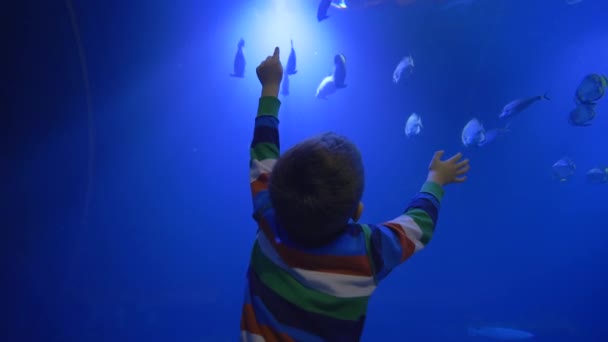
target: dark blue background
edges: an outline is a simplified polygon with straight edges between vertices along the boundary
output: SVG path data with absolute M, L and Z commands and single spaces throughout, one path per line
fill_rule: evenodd
M 248 151 L 259 88 L 253 69 L 262 56 L 249 56 L 247 80 L 228 78 L 237 37 L 222 35 L 226 27 L 238 25 L 246 32 L 246 22 L 235 22 L 251 3 L 244 0 L 229 3 L 187 0 L 171 2 L 75 2 L 74 7 L 86 56 L 93 105 L 94 145 L 89 146 L 87 105 L 77 47 L 64 1 L 20 1 L 2 15 L 4 51 L 0 148 L 2 254 L 4 262 L 3 341 L 229 341 L 238 336 L 244 274 L 255 233 L 247 182 Z M 389 5 L 337 13 L 321 24 L 339 31 L 327 34 L 348 57 L 348 88 L 321 102 L 313 96 L 322 66 L 300 65 L 300 74 L 292 78 L 292 96 L 283 99 L 281 133 L 283 149 L 318 131 L 334 130 L 352 137 L 363 153 L 367 176 L 363 221 L 378 222 L 396 217 L 424 180 L 427 164 L 434 150 L 464 151 L 473 164 L 467 184 L 448 187 L 435 237 L 428 249 L 394 272 L 371 299 L 364 341 L 474 341 L 466 335 L 467 326 L 494 325 L 518 328 L 536 333 L 538 341 L 604 341 L 608 339 L 604 316 L 608 300 L 606 199 L 608 187 L 584 184 L 584 171 L 597 165 L 608 165 L 606 103 L 600 103 L 593 127 L 571 128 L 566 121 L 575 87 L 584 75 L 594 72 L 608 74 L 608 4 L 598 0 L 586 0 L 575 6 L 548 0 L 480 0 L 463 10 L 441 11 L 438 4 L 420 2 L 405 9 Z M 476 116 L 490 128 L 498 125 L 497 116 L 504 104 L 518 97 L 538 95 L 548 91 L 553 100 L 537 104 L 514 120 L 510 134 L 481 149 L 463 150 L 459 131 L 469 119 Z M 398 58 L 412 51 L 417 64 L 413 76 L 395 87 L 389 79 Z M 566 154 L 577 162 L 577 175 L 564 184 L 552 181 L 551 165 Z M 407 140 L 402 127 L 411 111 L 421 114 L 425 127 L 421 136 Z M 90 155 L 94 163 L 88 218 L 84 217 Z M 305 90 L 296 77 L 315 79 Z M 313 23 L 316 3 L 307 4 Z

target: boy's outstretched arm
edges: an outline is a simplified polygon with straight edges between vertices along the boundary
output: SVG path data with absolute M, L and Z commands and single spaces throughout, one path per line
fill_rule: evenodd
M 279 52 L 277 47 L 274 54 L 261 63 L 256 70 L 259 79 L 262 84 L 262 93 L 259 100 L 257 114 L 255 120 L 254 132 L 250 150 L 250 185 L 253 199 L 254 219 L 258 220 L 265 210 L 271 207 L 268 187 L 271 172 L 280 154 L 279 134 L 278 127 L 279 122 L 278 115 L 281 103 L 278 99 L 278 94 L 283 71 L 279 58 Z
M 439 151 L 434 156 L 430 166 L 427 180 L 419 191 L 410 202 L 403 213 L 394 219 L 379 225 L 372 225 L 369 230 L 370 238 L 370 251 L 374 266 L 374 275 L 377 281 L 382 280 L 397 266 L 427 245 L 433 236 L 438 219 L 440 204 L 444 194 L 443 186 L 452 183 L 464 182 L 469 168 L 469 160 L 460 161 L 461 155 L 460 153 L 445 161 L 441 161 L 443 152 Z

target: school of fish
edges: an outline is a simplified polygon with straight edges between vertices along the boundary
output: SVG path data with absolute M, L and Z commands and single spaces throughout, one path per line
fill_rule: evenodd
M 538 103 L 551 100 L 548 94 L 543 94 L 519 98 L 507 103 L 497 116 L 498 122 L 505 122 L 503 126 L 499 125 L 487 129 L 482 121 L 477 118 L 471 118 L 464 126 L 461 133 L 461 142 L 466 147 L 485 147 L 510 132 L 510 123 L 512 119 L 529 110 Z M 567 122 L 573 127 L 589 127 L 597 116 L 596 108 L 599 102 L 605 95 L 608 84 L 608 76 L 594 73 L 584 76 L 575 91 L 574 100 L 575 107 L 567 115 Z M 334 55 L 333 66 L 333 71 L 321 79 L 315 94 L 316 98 L 326 100 L 332 95 L 347 87 L 346 81 L 347 69 L 347 59 L 344 54 L 338 53 Z M 345 9 L 350 7 L 353 2 L 355 6 L 364 7 L 385 3 L 385 0 L 354 0 L 350 1 L 344 0 L 321 0 L 317 9 L 317 20 L 321 22 L 329 18 L 328 12 L 332 7 L 336 9 Z M 397 85 L 413 74 L 415 66 L 414 57 L 410 54 L 402 57 L 397 63 L 392 75 L 393 84 Z M 553 178 L 560 182 L 566 181 L 576 174 L 576 165 L 569 157 L 563 157 L 552 165 Z M 287 97 L 290 93 L 290 77 L 297 74 L 295 49 L 293 39 L 281 86 L 281 94 Z M 587 171 L 585 175 L 588 183 L 593 184 L 608 184 L 608 165 L 597 165 Z M 419 135 L 423 131 L 422 116 L 413 112 L 406 120 L 404 132 L 409 139 Z M 245 43 L 244 39 L 240 39 L 237 45 L 237 50 L 234 60 L 233 72 L 229 75 L 239 78 L 244 78 L 245 60 L 243 50 Z M 443 3 L 442 10 L 472 5 L 473 0 L 433 0 L 439 3 Z M 404 6 L 412 4 L 416 0 L 393 0 L 397 5 Z M 583 0 L 565 0 L 567 5 L 579 4 Z

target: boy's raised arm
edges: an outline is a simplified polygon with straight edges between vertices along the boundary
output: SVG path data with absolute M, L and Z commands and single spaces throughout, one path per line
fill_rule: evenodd
M 280 154 L 278 123 L 279 125 L 278 114 L 281 103 L 278 99 L 278 94 L 283 71 L 279 58 L 278 47 L 273 54 L 260 64 L 256 70 L 259 79 L 262 84 L 262 94 L 259 101 L 252 142 L 250 148 L 250 184 L 253 202 L 254 217 L 257 221 L 262 213 L 271 206 L 268 190 L 268 186 L 271 172 Z
M 432 237 L 437 223 L 441 200 L 444 194 L 444 190 L 438 183 L 426 182 L 410 202 L 403 214 L 389 221 L 371 227 L 371 237 L 372 255 L 375 267 L 375 276 L 378 281 L 385 277 L 397 266 L 422 249 L 428 244 Z
M 382 280 L 397 266 L 409 258 L 416 252 L 424 248 L 432 238 L 437 223 L 441 201 L 444 194 L 443 186 L 452 183 L 460 183 L 466 180 L 465 174 L 469 171 L 469 160 L 460 161 L 462 155 L 459 153 L 446 161 L 442 161 L 443 151 L 438 151 L 434 156 L 429 167 L 429 173 L 426 181 L 419 192 L 413 198 L 403 213 L 394 219 L 379 225 L 372 225 L 369 230 L 370 238 L 370 251 L 374 266 L 374 275 L 377 281 Z

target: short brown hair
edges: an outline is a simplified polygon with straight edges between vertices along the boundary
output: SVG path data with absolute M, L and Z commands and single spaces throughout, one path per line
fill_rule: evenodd
M 346 138 L 332 132 L 328 132 L 304 140 L 285 152 L 277 161 L 270 178 L 269 193 L 278 223 L 293 242 L 312 247 L 327 244 L 345 230 L 349 220 L 356 211 L 364 189 L 364 170 L 361 155 L 357 147 Z

